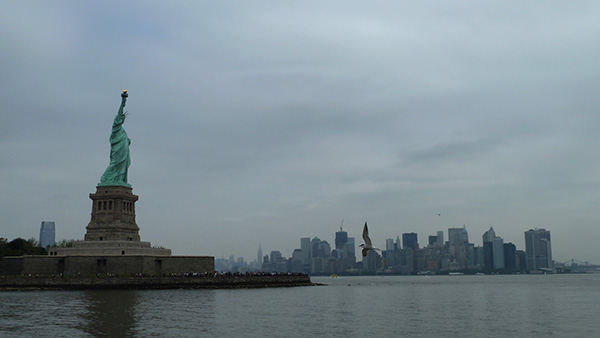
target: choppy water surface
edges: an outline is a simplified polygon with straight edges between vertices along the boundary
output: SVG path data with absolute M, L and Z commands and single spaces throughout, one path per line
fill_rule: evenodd
M 546 337 L 595 337 L 600 331 L 598 316 L 600 305 L 600 275 L 512 275 L 508 276 L 409 276 L 312 278 L 313 282 L 324 283 L 328 286 L 263 289 L 215 290 L 83 291 L 48 291 L 0 292 L 0 337 L 200 337 L 204 336 L 233 337 L 307 337 L 317 335 L 325 337 L 394 336 L 405 337 Z

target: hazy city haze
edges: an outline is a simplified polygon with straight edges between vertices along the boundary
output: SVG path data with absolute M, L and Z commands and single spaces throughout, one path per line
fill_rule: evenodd
M 600 95 L 600 3 L 593 1 L 563 2 L 414 2 L 383 1 L 368 5 L 358 1 L 248 2 L 159 1 L 97 2 L 49 1 L 1 1 L 0 6 L 0 238 L 38 237 L 40 221 L 56 221 L 56 239 L 83 239 L 90 218 L 92 194 L 109 162 L 111 123 L 119 107 L 121 89 L 130 90 L 124 127 L 132 141 L 129 181 L 140 198 L 135 207 L 142 240 L 172 249 L 174 255 L 237 255 L 253 261 L 260 241 L 264 253 L 279 249 L 286 258 L 300 245 L 300 237 L 318 237 L 331 243 L 342 219 L 346 231 L 359 242 L 364 222 L 368 221 L 373 246 L 385 246 L 384 239 L 415 231 L 422 246 L 438 230 L 466 226 L 472 242 L 481 246 L 481 235 L 493 225 L 498 236 L 524 250 L 524 231 L 537 227 L 551 230 L 553 258 L 561 262 L 572 258 L 599 263 L 600 140 Z

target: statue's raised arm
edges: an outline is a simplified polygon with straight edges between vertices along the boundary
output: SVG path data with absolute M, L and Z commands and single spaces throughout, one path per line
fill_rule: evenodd
M 97 186 L 122 186 L 131 187 L 131 185 L 127 183 L 128 177 L 128 169 L 130 162 L 129 146 L 131 142 L 122 126 L 128 113 L 123 110 L 125 106 L 128 95 L 127 90 L 123 90 L 121 95 L 122 99 L 119 110 L 114 120 L 110 137 L 111 150 L 110 153 L 110 162 L 101 178 L 101 182 Z

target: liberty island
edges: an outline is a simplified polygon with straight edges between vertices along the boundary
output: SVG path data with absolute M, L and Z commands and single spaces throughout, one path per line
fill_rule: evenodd
M 131 163 L 129 148 L 131 141 L 123 127 L 127 114 L 124 110 L 128 96 L 127 90 L 123 90 L 119 110 L 113 122 L 110 138 L 110 162 L 96 187 L 96 192 L 89 194 L 92 204 L 91 219 L 86 228 L 86 233 L 83 240 L 73 242 L 71 247 L 51 247 L 47 256 L 28 256 L 4 257 L 0 262 L 0 276 L 18 276 L 0 279 L 0 288 L 50 288 L 55 289 L 116 288 L 199 288 L 283 286 L 310 285 L 310 277 L 301 274 L 237 275 L 220 275 L 214 273 L 214 256 L 173 256 L 170 249 L 152 246 L 150 242 L 141 241 L 136 220 L 135 205 L 139 198 L 128 181 L 128 171 Z M 42 278 L 27 278 L 35 275 Z M 199 278 L 177 278 L 182 276 Z

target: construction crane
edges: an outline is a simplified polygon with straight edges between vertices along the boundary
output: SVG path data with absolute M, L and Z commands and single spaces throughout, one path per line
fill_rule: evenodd
M 580 265 L 586 266 L 593 265 L 588 262 L 583 262 L 572 258 L 572 259 L 569 260 L 561 263 L 562 265 L 569 266 L 582 266 Z
M 574 273 L 596 273 L 600 272 L 600 265 L 592 264 L 586 261 L 585 262 L 574 259 L 569 260 L 564 262 L 557 262 L 557 268 L 562 268 Z

